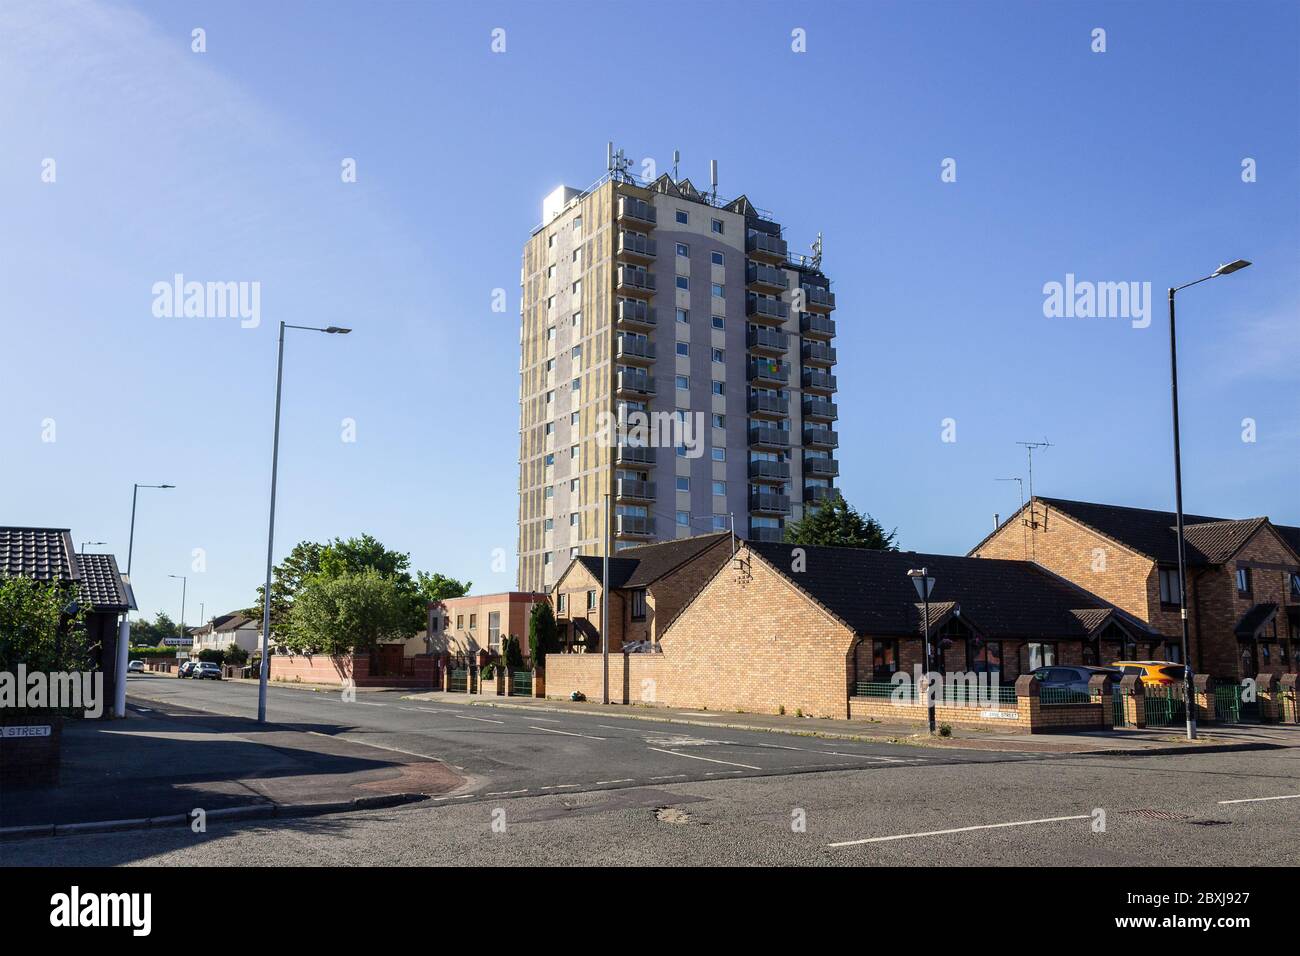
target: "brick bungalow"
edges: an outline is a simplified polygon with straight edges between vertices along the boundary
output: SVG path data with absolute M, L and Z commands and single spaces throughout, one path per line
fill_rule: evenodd
M 625 549 L 610 558 L 609 578 L 610 592 L 610 652 L 620 652 L 625 644 L 659 640 L 663 628 L 698 591 L 705 580 L 731 557 L 731 535 L 725 531 Z M 603 558 L 596 556 L 576 556 L 549 591 L 563 652 L 575 653 L 588 648 L 599 650 L 601 641 Z
M 1238 520 L 1185 514 L 1190 656 L 1194 671 L 1236 681 L 1265 672 L 1296 672 L 1300 642 L 1300 527 L 1273 524 L 1266 516 Z M 1180 629 L 1175 517 L 1174 513 L 1037 496 L 970 551 L 972 557 L 1029 559 L 1123 609 L 1148 627 L 1157 637 L 1123 648 L 1123 656 L 1180 661 Z M 1105 664 L 1121 648 L 1100 647 L 1092 656 Z
M 1003 684 L 1041 664 L 1082 662 L 1086 647 L 1099 641 L 1123 642 L 1153 638 L 1135 617 L 1031 562 L 749 542 L 721 561 L 696 595 L 659 632 L 662 654 L 618 656 L 611 679 L 615 699 L 711 709 L 794 713 L 843 718 L 849 715 L 849 700 L 860 682 L 888 681 L 896 669 L 911 671 L 922 662 L 922 609 L 907 571 L 925 565 L 935 579 L 930 606 L 932 635 L 939 648 L 938 666 L 945 671 L 997 672 Z M 565 662 L 548 656 L 548 693 L 562 697 L 575 688 L 591 696 L 596 667 L 564 667 Z

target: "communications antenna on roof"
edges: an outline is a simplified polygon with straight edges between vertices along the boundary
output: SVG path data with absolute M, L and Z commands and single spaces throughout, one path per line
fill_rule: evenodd
M 680 151 L 675 149 L 673 152 L 673 177 L 674 184 L 678 179 L 678 169 L 681 157 Z
M 713 201 L 716 202 L 717 198 L 718 184 L 718 165 L 717 160 L 710 160 L 710 169 L 711 191 Z
M 1038 527 L 1034 506 L 1032 459 L 1034 450 L 1052 447 L 1051 443 L 1045 438 L 1040 442 L 1016 442 L 1027 449 L 1030 514 L 1027 525 L 1032 531 Z M 1033 557 L 1036 561 L 1036 539 L 1032 549 Z M 1022 523 L 1026 520 L 1022 516 Z
M 621 148 L 615 151 L 613 141 L 607 141 L 607 170 L 613 179 L 631 180 L 629 172 L 632 162 Z
M 812 258 L 811 262 L 814 269 L 820 270 L 822 261 L 823 243 L 823 233 L 819 231 L 815 240 L 811 245 L 812 253 Z

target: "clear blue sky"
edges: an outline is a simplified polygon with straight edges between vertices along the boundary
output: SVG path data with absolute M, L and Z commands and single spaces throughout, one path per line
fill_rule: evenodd
M 470 578 L 481 592 L 513 587 L 517 472 L 518 281 L 521 245 L 555 184 L 586 185 L 602 173 L 606 139 L 667 169 L 674 147 L 697 182 L 717 158 L 723 191 L 774 211 L 799 251 L 821 230 L 838 300 L 842 484 L 850 501 L 895 527 L 905 548 L 962 553 L 1019 503 L 1015 485 L 993 479 L 1026 472 L 1019 440 L 1048 438 L 1056 445 L 1034 461 L 1039 494 L 1172 508 L 1165 289 L 1244 256 L 1253 268 L 1190 290 L 1179 299 L 1187 510 L 1300 523 L 1300 310 L 1297 142 L 1299 9 L 1295 3 L 459 3 L 455 4 L 7 2 L 0 9 L 0 450 L 0 523 L 70 527 L 77 540 L 103 540 L 125 562 L 132 482 L 173 482 L 177 490 L 142 492 L 134 576 L 143 612 L 179 612 L 180 588 L 165 575 L 190 573 L 188 619 L 251 604 L 264 562 L 276 322 L 353 325 L 346 339 L 298 332 L 287 351 L 277 559 L 297 541 L 370 532 L 423 568 Z M 151 287 L 178 272 L 198 281 L 260 281 L 262 326 L 248 330 L 232 320 L 154 318 Z M 1152 283 L 1154 319 L 1146 330 L 1119 319 L 1045 319 L 1042 286 L 1066 277 Z M 358 160 L 358 183 L 340 182 L 342 158 Z M 206 29 L 207 53 L 190 52 L 192 28 Z M 506 29 L 506 53 L 489 51 L 492 28 Z M 790 51 L 793 28 L 807 29 L 807 53 Z M 495 287 L 510 294 L 504 315 L 489 310 Z M 940 162 L 957 160 L 957 182 L 940 183 Z M 340 441 L 342 418 L 356 419 L 357 442 Z M 1241 182 L 1244 157 L 1257 160 L 1258 182 Z M 1106 53 L 1090 52 L 1094 27 L 1106 29 Z M 956 419 L 957 442 L 941 442 L 942 419 Z M 1258 441 L 1240 440 L 1245 417 L 1257 420 Z M 189 572 L 194 548 L 206 551 L 206 572 Z M 56 160 L 56 183 L 41 182 L 43 159 Z M 491 570 L 494 548 L 509 553 L 504 572 Z

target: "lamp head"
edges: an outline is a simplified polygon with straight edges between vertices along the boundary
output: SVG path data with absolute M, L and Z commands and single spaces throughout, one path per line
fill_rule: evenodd
M 350 328 L 346 328 L 333 326 L 328 326 L 323 331 L 328 334 L 348 334 L 352 331 Z
M 1249 260 L 1239 259 L 1232 262 L 1221 265 L 1213 274 L 1214 277 L 1225 275 L 1238 271 L 1251 265 Z

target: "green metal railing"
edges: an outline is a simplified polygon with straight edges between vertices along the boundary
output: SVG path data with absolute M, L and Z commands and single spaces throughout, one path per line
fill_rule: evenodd
M 1057 705 L 1086 704 L 1091 702 L 1091 697 L 1089 693 L 1063 688 L 1040 688 L 1040 703 L 1046 706 Z
M 1232 723 L 1239 722 L 1241 718 L 1241 686 L 1236 684 L 1226 684 L 1214 686 L 1215 708 L 1215 717 L 1217 723 Z
M 450 671 L 448 686 L 449 692 L 466 692 L 468 688 L 468 670 L 464 669 L 454 669 Z
M 964 683 L 946 683 L 940 687 L 936 685 L 935 696 L 936 704 L 950 706 L 996 706 L 1003 709 L 1017 709 L 1017 698 L 1014 686 L 980 687 L 971 687 Z M 917 688 L 914 683 L 895 684 L 891 682 L 860 682 L 855 685 L 855 697 L 891 700 L 900 703 L 926 703 L 923 696 L 918 700 Z
M 1112 704 L 1113 727 L 1122 727 L 1127 725 L 1125 705 L 1125 699 L 1118 685 L 1113 685 Z
M 1186 711 L 1185 690 L 1182 685 L 1158 685 L 1154 684 L 1145 686 L 1145 720 L 1147 728 L 1172 726 L 1186 721 Z
M 513 671 L 511 674 L 511 688 L 510 692 L 512 695 L 527 696 L 531 696 L 533 684 L 533 676 L 531 671 Z

